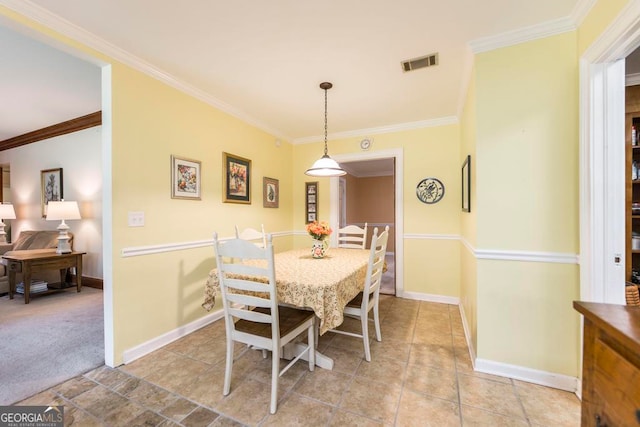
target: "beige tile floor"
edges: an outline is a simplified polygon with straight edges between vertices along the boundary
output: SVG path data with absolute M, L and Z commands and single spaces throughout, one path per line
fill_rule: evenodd
M 372 341 L 372 363 L 364 362 L 361 339 L 328 333 L 321 337 L 318 349 L 335 360 L 334 371 L 317 368 L 310 373 L 306 362 L 299 362 L 280 378 L 278 413 L 269 415 L 270 359 L 263 359 L 260 352 L 238 346 L 230 396 L 222 396 L 225 345 L 224 324 L 220 321 L 201 329 L 130 364 L 116 369 L 101 367 L 29 398 L 18 404 L 65 404 L 65 425 L 83 426 L 349 426 L 580 426 L 580 402 L 572 393 L 496 376 L 474 373 L 457 306 L 406 300 L 389 296 L 381 296 L 382 342 Z M 354 322 L 346 321 L 345 328 L 354 327 Z

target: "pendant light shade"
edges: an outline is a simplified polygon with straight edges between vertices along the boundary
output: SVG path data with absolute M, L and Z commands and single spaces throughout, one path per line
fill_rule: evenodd
M 332 84 L 328 82 L 324 82 L 320 84 L 320 88 L 324 90 L 325 94 L 325 117 L 324 140 L 324 155 L 313 164 L 304 174 L 311 176 L 326 177 L 341 176 L 347 173 L 341 168 L 339 164 L 328 155 L 327 138 L 327 90 L 332 88 Z

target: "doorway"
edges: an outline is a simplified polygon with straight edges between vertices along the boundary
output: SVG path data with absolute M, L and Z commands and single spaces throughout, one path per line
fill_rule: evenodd
M 393 220 L 386 222 L 382 220 L 379 224 L 374 219 L 369 226 L 369 240 L 374 227 L 383 227 L 390 223 L 390 242 L 393 256 L 388 263 L 388 277 L 394 277 L 395 287 L 391 284 L 390 289 L 395 288 L 395 295 L 399 297 L 403 296 L 404 289 L 403 274 L 403 208 L 402 204 L 403 196 L 403 153 L 402 149 L 395 149 L 375 152 L 368 152 L 334 155 L 333 158 L 337 161 L 349 172 L 348 168 L 351 163 L 353 168 L 358 167 L 359 169 L 368 168 L 373 170 L 387 168 L 392 179 L 392 190 L 388 191 L 393 193 L 392 203 Z M 335 226 L 340 224 L 341 208 L 341 202 L 340 177 L 330 178 L 330 223 Z M 345 215 L 345 222 L 349 219 L 348 215 L 349 209 L 347 204 Z M 349 197 L 348 185 L 342 189 Z
M 366 247 L 370 247 L 371 239 L 376 229 L 378 234 L 388 226 L 390 235 L 385 256 L 386 267 L 381 279 L 380 293 L 390 295 L 396 295 L 395 282 L 395 174 L 395 158 L 378 159 L 342 162 L 341 166 L 348 174 L 339 178 L 339 219 L 338 226 L 341 228 L 347 225 L 355 225 L 362 228 L 367 226 Z

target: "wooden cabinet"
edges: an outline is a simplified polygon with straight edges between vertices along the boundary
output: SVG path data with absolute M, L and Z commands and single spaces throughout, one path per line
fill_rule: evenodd
M 584 315 L 582 394 L 582 403 L 581 426 L 635 426 L 640 424 L 640 307 L 634 307 L 621 305 L 581 302 L 576 301 L 573 305 L 576 310 Z
M 626 214 L 625 231 L 626 250 L 625 259 L 625 277 L 627 281 L 632 281 L 633 271 L 640 273 L 640 246 L 635 245 L 639 249 L 634 249 L 633 239 L 634 231 L 638 236 L 638 244 L 640 244 L 640 209 L 637 209 L 634 215 L 633 203 L 640 203 L 640 85 L 626 87 L 626 96 L 625 137 L 626 158 L 625 179 L 626 185 L 625 210 Z M 632 130 L 635 126 L 636 131 L 635 136 L 635 142 L 633 139 L 634 134 Z M 634 161 L 637 167 L 634 167 Z

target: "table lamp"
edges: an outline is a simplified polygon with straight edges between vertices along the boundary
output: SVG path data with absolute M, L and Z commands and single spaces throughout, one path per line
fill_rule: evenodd
M 0 203 L 0 243 L 7 243 L 6 236 L 5 227 L 6 225 L 2 221 L 5 219 L 16 219 L 15 212 L 12 204 L 4 204 Z
M 68 231 L 69 227 L 65 222 L 65 220 L 70 220 L 81 219 L 77 202 L 73 201 L 62 201 L 49 201 L 47 205 L 47 211 L 46 220 L 61 220 L 61 224 L 56 228 L 59 230 L 58 245 L 56 252 L 60 254 L 72 252 L 70 248 Z

